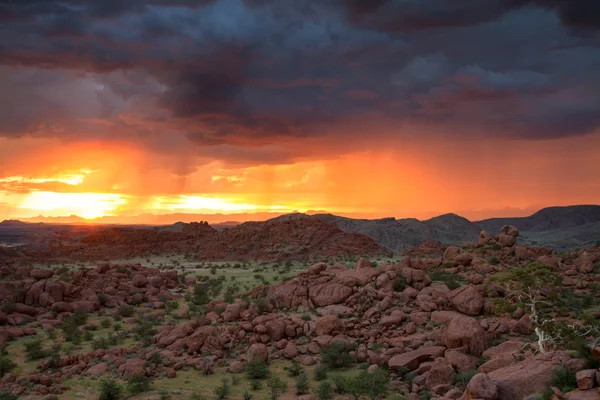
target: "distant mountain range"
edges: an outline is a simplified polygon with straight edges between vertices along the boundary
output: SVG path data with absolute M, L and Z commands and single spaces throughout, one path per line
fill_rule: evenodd
M 174 232 L 181 232 L 190 220 L 208 220 L 212 227 L 217 230 L 231 229 L 241 223 L 230 220 L 237 217 L 250 218 L 272 222 L 298 219 L 315 219 L 335 226 L 345 233 L 358 233 L 369 237 L 387 250 L 399 252 L 426 241 L 438 241 L 445 244 L 458 244 L 475 241 L 482 229 L 494 235 L 505 225 L 515 225 L 521 232 L 520 242 L 524 244 L 549 246 L 558 249 L 589 246 L 600 240 L 600 205 L 576 205 L 572 206 L 544 208 L 527 217 L 505 218 L 492 218 L 479 221 L 472 221 L 455 214 L 446 214 L 422 221 L 414 218 L 395 218 L 361 219 L 338 216 L 318 211 L 303 213 L 280 214 L 268 213 L 227 215 L 223 214 L 212 215 L 208 218 L 200 214 L 172 214 L 165 216 L 152 216 L 158 219 L 154 227 L 145 224 L 145 228 Z M 47 230 L 53 226 L 43 223 L 29 224 L 14 220 L 0 222 L 0 242 L 17 243 L 24 232 L 35 225 Z M 119 221 L 121 225 L 139 226 L 143 224 L 135 224 L 136 220 L 147 220 L 147 215 L 129 219 L 118 219 L 114 217 L 105 217 L 101 219 L 104 225 L 114 225 Z M 73 225 L 83 222 L 79 220 L 70 221 L 68 216 L 65 220 L 51 219 L 46 222 L 63 223 L 60 225 Z M 181 217 L 174 223 L 172 222 L 174 217 Z
M 446 214 L 423 221 L 414 218 L 398 219 L 393 218 L 373 219 L 356 219 L 341 217 L 330 214 L 317 214 L 310 216 L 298 213 L 277 217 L 272 220 L 308 217 L 318 219 L 335 225 L 343 231 L 363 234 L 370 237 L 388 250 L 399 252 L 426 241 L 438 241 L 445 244 L 458 244 L 475 241 L 483 229 L 494 235 L 505 225 L 513 225 L 520 229 L 522 243 L 534 245 L 539 244 L 561 249 L 591 245 L 600 240 L 600 205 L 577 205 L 576 206 L 554 207 L 545 208 L 528 217 L 510 218 L 494 218 L 473 222 L 455 214 Z

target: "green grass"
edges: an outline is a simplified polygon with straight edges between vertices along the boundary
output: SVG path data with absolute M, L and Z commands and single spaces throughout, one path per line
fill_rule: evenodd
M 173 399 L 188 400 L 194 392 L 205 394 L 208 399 L 213 399 L 213 389 L 221 384 L 221 377 L 226 376 L 231 383 L 231 373 L 226 372 L 224 368 L 214 370 L 215 374 L 203 377 L 200 372 L 193 369 L 177 371 L 177 376 L 172 379 L 161 377 L 153 380 L 151 388 L 148 392 L 133 397 L 129 399 L 159 399 L 159 391 L 167 391 Z M 72 387 L 59 398 L 67 400 L 78 400 L 82 398 L 96 399 L 99 393 L 100 381 L 108 376 L 104 375 L 98 378 L 93 378 L 80 376 L 65 381 L 64 385 Z M 260 390 L 252 391 L 250 387 L 250 383 L 243 373 L 239 373 L 240 383 L 231 386 L 230 400 L 243 400 L 243 394 L 246 389 L 254 395 L 254 399 L 268 399 L 268 389 L 265 380 Z M 295 377 L 289 377 L 285 368 L 292 364 L 288 361 L 278 360 L 270 364 L 271 377 L 278 377 L 287 384 L 287 390 L 282 398 L 293 396 L 295 392 Z M 358 368 L 349 368 L 334 371 L 328 379 L 332 382 L 333 376 L 351 376 L 358 375 L 360 371 Z M 309 378 L 309 384 L 311 391 L 318 384 Z M 307 373 L 311 378 L 313 367 L 306 367 Z M 126 382 L 122 380 L 116 380 L 125 387 Z

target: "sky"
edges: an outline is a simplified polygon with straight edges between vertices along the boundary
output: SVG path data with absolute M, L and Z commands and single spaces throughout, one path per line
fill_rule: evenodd
M 343 215 L 363 216 L 428 217 L 452 211 L 471 219 L 525 215 L 548 205 L 600 204 L 600 2 L 583 0 L 159 0 L 0 0 L 0 219 L 76 215 L 90 220 L 104 216 L 182 213 L 246 213 L 321 210 Z

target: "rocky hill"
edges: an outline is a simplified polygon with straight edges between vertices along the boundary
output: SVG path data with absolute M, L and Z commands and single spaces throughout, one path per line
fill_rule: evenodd
M 301 261 L 316 260 L 340 256 L 371 256 L 390 253 L 372 239 L 364 235 L 344 232 L 335 226 L 316 219 L 303 218 L 295 220 L 290 220 L 259 222 L 247 222 L 231 228 L 218 230 L 214 229 L 205 222 L 182 224 L 166 229 L 154 229 L 138 227 L 97 227 L 82 232 L 56 231 L 45 239 L 46 246 L 42 248 L 36 247 L 27 254 L 38 259 L 105 260 L 163 254 L 187 254 L 199 260 L 264 261 L 279 261 L 291 259 Z

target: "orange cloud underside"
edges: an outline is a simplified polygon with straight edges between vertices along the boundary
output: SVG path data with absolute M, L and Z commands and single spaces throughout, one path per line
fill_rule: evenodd
M 189 175 L 172 174 L 174 160 L 122 144 L 92 143 L 66 146 L 48 139 L 0 140 L 0 218 L 25 218 L 39 215 L 50 216 L 76 215 L 90 219 L 110 215 L 125 215 L 183 213 L 246 213 L 270 211 L 279 212 L 322 210 L 340 214 L 423 217 L 446 211 L 481 216 L 474 211 L 564 204 L 597 203 L 600 198 L 600 185 L 596 182 L 600 168 L 596 152 L 598 138 L 593 136 L 569 141 L 570 151 L 565 151 L 565 144 L 560 141 L 521 143 L 440 143 L 407 146 L 401 143 L 383 144 L 377 148 L 334 157 L 324 157 L 290 164 L 235 167 L 216 161 L 199 162 Z

